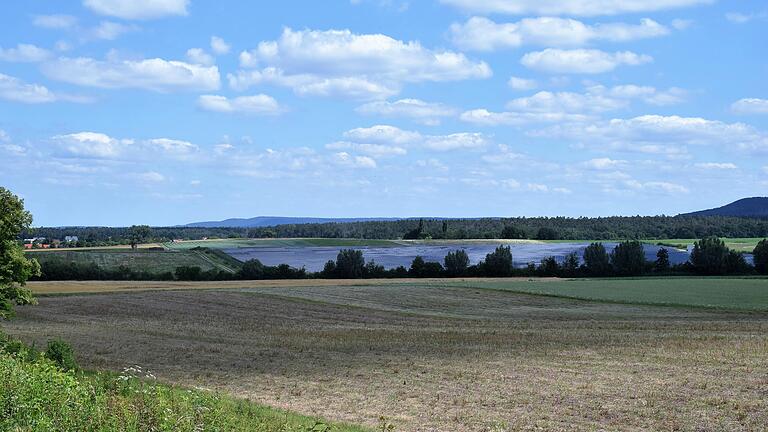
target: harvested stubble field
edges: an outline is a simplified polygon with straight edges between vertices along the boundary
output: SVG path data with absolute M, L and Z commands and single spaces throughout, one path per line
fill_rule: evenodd
M 38 306 L 19 308 L 19 318 L 5 325 L 7 332 L 39 345 L 52 336 L 71 340 L 85 368 L 116 369 L 131 364 L 146 366 L 166 381 L 221 390 L 266 404 L 333 419 L 375 426 L 382 414 L 404 431 L 582 430 L 767 430 L 768 414 L 768 313 L 746 312 L 601 303 L 431 282 L 344 284 L 324 282 L 320 285 L 248 283 L 193 291 L 146 291 L 42 297 Z M 45 292 L 42 284 L 32 288 Z

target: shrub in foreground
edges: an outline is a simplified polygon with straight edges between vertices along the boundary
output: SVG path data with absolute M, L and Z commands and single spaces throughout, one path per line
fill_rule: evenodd
M 78 369 L 73 349 L 67 342 L 57 339 L 48 342 L 47 348 L 44 354 L 44 357 L 52 361 L 60 368 L 65 371 L 74 371 Z

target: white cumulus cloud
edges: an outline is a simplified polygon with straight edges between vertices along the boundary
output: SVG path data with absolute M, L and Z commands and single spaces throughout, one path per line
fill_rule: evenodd
M 343 141 L 333 143 L 325 145 L 325 148 L 333 150 L 349 150 L 368 155 L 374 158 L 379 158 L 393 156 L 398 156 L 407 154 L 407 150 L 402 147 L 380 144 L 365 144 Z
M 386 125 L 378 125 L 373 127 L 352 129 L 343 134 L 347 141 L 358 144 L 375 144 L 393 147 L 404 147 L 413 146 L 435 151 L 445 151 L 465 149 L 477 149 L 482 148 L 489 144 L 490 140 L 484 134 L 464 132 L 444 135 L 424 135 L 415 131 L 408 131 Z
M 438 103 L 431 103 L 416 99 L 402 99 L 394 101 L 378 101 L 365 104 L 357 108 L 356 111 L 362 114 L 371 115 L 378 115 L 386 117 L 400 117 L 409 118 L 419 123 L 430 125 L 436 125 L 440 123 L 441 119 L 457 115 L 457 109 Z
M 469 60 L 464 54 L 448 51 L 427 49 L 417 42 L 403 42 L 382 34 L 355 34 L 348 30 L 330 30 L 326 31 L 306 30 L 295 31 L 287 27 L 278 40 L 261 42 L 255 50 L 241 52 L 240 57 L 241 68 L 254 68 L 258 70 L 241 70 L 229 76 L 230 84 L 233 88 L 240 90 L 262 83 L 270 83 L 290 87 L 299 95 L 346 96 L 357 99 L 369 99 L 384 98 L 398 93 L 405 83 L 432 81 L 452 81 L 490 77 L 491 72 L 487 63 Z
M 590 118 L 582 114 L 571 114 L 563 112 L 493 112 L 483 108 L 466 111 L 460 115 L 460 119 L 465 122 L 486 126 L 512 125 L 516 126 L 534 123 L 575 122 L 584 121 Z
M 135 143 L 131 140 L 117 140 L 103 133 L 89 132 L 81 132 L 71 134 L 54 136 L 53 140 L 57 142 L 68 152 L 73 155 L 77 156 L 101 158 L 112 158 L 118 156 L 122 151 L 123 147 L 129 146 Z
M 489 51 L 501 49 L 517 48 L 526 45 L 532 45 L 550 47 L 575 47 L 582 46 L 598 41 L 620 42 L 669 35 L 669 29 L 655 21 L 647 18 L 641 20 L 639 24 L 612 23 L 589 25 L 577 20 L 553 17 L 526 18 L 514 23 L 496 23 L 485 17 L 472 17 L 466 23 L 460 24 L 456 23 L 451 26 L 451 36 L 454 43 L 460 48 L 466 50 Z
M 41 48 L 31 44 L 25 44 L 21 43 L 14 48 L 6 48 L 0 47 L 0 61 L 27 63 L 41 62 L 50 58 L 51 54 L 48 50 Z
M 450 5 L 472 13 L 489 14 L 493 13 L 515 15 L 528 15 L 532 14 L 545 15 L 566 15 L 585 16 L 614 15 L 630 13 L 639 13 L 709 4 L 715 0 L 439 0 L 445 4 Z
M 158 138 L 142 140 L 130 139 L 118 139 L 103 133 L 86 131 L 71 134 L 57 135 L 51 138 L 52 142 L 68 156 L 86 158 L 116 160 L 131 160 L 154 159 L 158 157 L 166 157 L 174 159 L 185 159 L 199 150 L 197 146 L 187 141 L 165 138 Z
M 762 153 L 768 150 L 768 135 L 744 123 L 728 123 L 696 117 L 664 116 L 657 115 L 645 115 L 627 119 L 614 119 L 605 121 L 563 124 L 537 131 L 529 132 L 529 135 L 573 140 L 587 145 L 619 150 L 672 155 L 680 155 L 686 146 L 693 145 L 714 145 L 727 146 L 741 151 Z
M 566 113 L 601 112 L 615 110 L 626 106 L 626 102 L 622 100 L 609 97 L 599 94 L 585 93 L 585 94 L 570 92 L 559 92 L 555 93 L 547 91 L 541 91 L 531 96 L 518 98 L 511 100 L 507 105 L 507 109 L 513 111 L 530 112 L 553 113 L 563 112 Z
M 653 58 L 647 55 L 637 54 L 629 51 L 610 53 L 594 49 L 580 49 L 566 50 L 549 48 L 542 51 L 528 53 L 522 57 L 521 63 L 528 68 L 539 71 L 549 73 L 580 74 L 596 74 L 609 72 L 622 65 L 634 66 L 652 62 Z
M 385 125 L 377 125 L 366 128 L 355 128 L 344 133 L 344 138 L 357 142 L 362 142 L 401 145 L 406 145 L 417 141 L 423 138 L 419 132 L 406 131 L 393 126 Z
M 230 45 L 225 42 L 221 37 L 216 36 L 212 36 L 210 42 L 210 46 L 212 50 L 215 54 L 220 55 L 227 54 L 230 50 Z
M 94 12 L 98 14 L 116 17 L 124 19 L 135 19 L 142 20 L 159 18 L 169 16 L 187 15 L 188 11 L 189 0 L 83 0 L 83 4 Z
M 285 110 L 280 105 L 273 97 L 263 94 L 248 96 L 242 96 L 233 98 L 217 95 L 201 95 L 198 99 L 198 105 L 204 110 L 227 113 L 241 113 L 263 115 L 274 115 L 279 114 Z
M 344 167 L 372 169 L 377 167 L 376 161 L 370 157 L 366 156 L 359 156 L 351 155 L 346 152 L 337 152 L 332 157 L 332 161 L 336 164 Z
M 695 167 L 708 170 L 732 170 L 737 169 L 736 165 L 732 163 L 708 162 L 704 163 L 698 163 L 694 164 Z
M 455 133 L 455 134 L 436 136 L 427 136 L 424 141 L 423 145 L 428 149 L 439 151 L 446 151 L 464 149 L 477 149 L 485 147 L 489 144 L 489 140 L 481 133 Z
M 94 27 L 85 31 L 84 36 L 90 38 L 106 40 L 113 40 L 125 33 L 136 30 L 137 28 L 133 26 L 107 21 L 103 21 Z
M 207 66 L 213 65 L 215 63 L 215 59 L 209 54 L 204 50 L 200 48 L 192 48 L 186 51 L 186 57 L 191 63 L 196 64 Z
M 218 90 L 220 86 L 220 75 L 217 67 L 200 65 L 158 58 L 139 60 L 114 60 L 104 61 L 83 57 L 78 58 L 61 58 L 43 64 L 42 71 L 49 78 L 78 85 L 102 88 L 136 88 L 162 92 L 178 90 L 196 90 L 203 91 Z
M 526 91 L 533 90 L 538 88 L 538 84 L 536 80 L 522 78 L 513 76 L 508 80 L 508 84 L 512 89 L 520 91 Z
M 629 162 L 625 160 L 616 160 L 608 158 L 596 158 L 582 163 L 583 166 L 591 169 L 600 170 L 612 170 L 621 168 L 625 167 Z
M 661 90 L 648 86 L 620 85 L 609 88 L 601 85 L 593 85 L 586 88 L 584 93 L 540 91 L 530 96 L 513 99 L 506 104 L 507 112 L 493 112 L 486 109 L 476 109 L 464 112 L 460 117 L 463 121 L 489 126 L 504 125 L 521 125 L 529 123 L 562 122 L 577 122 L 596 119 L 596 114 L 627 108 L 634 101 L 640 101 L 652 105 L 669 105 L 683 101 L 686 95 L 684 90 L 676 88 Z
M 735 112 L 741 114 L 768 114 L 768 99 L 750 98 L 744 98 L 732 104 L 731 108 Z
M 49 103 L 58 101 L 79 102 L 91 102 L 90 98 L 55 93 L 44 86 L 37 84 L 29 84 L 17 78 L 0 73 L 0 99 L 16 102 L 31 104 Z

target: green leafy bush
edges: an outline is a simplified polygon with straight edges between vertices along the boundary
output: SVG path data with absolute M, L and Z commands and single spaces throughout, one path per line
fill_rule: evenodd
M 78 369 L 73 349 L 67 342 L 58 339 L 56 340 L 49 341 L 47 348 L 44 354 L 45 357 L 53 362 L 64 371 L 73 371 Z

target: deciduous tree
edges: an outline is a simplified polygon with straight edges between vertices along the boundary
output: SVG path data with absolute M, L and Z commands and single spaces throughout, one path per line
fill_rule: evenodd
M 694 243 L 694 247 L 690 259 L 695 271 L 700 274 L 713 275 L 721 275 L 726 273 L 726 262 L 729 251 L 726 245 L 721 239 L 714 237 L 708 237 Z
M 466 251 L 460 249 L 452 252 L 449 252 L 444 259 L 445 269 L 448 275 L 452 277 L 463 276 L 466 272 L 469 265 L 469 258 Z
M 487 254 L 483 267 L 486 274 L 493 277 L 507 277 L 511 275 L 513 270 L 513 259 L 510 246 L 498 246 L 494 252 Z
M 358 279 L 363 277 L 365 262 L 362 251 L 351 249 L 342 249 L 337 256 L 336 265 L 336 270 L 338 277 L 348 279 Z
M 644 272 L 645 266 L 645 256 L 643 246 L 639 241 L 625 241 L 617 245 L 611 253 L 611 263 L 616 274 L 623 276 L 635 276 L 640 275 Z
M 754 264 L 757 271 L 761 274 L 768 274 L 768 240 L 762 239 L 753 250 Z
M 654 264 L 654 271 L 658 273 L 664 273 L 670 270 L 670 264 L 669 253 L 666 248 L 660 248 L 657 254 L 657 258 Z
M 603 244 L 601 243 L 593 243 L 586 247 L 583 256 L 585 267 L 588 273 L 593 276 L 605 276 L 609 275 L 611 271 L 610 258 Z
M 24 287 L 27 279 L 40 273 L 40 267 L 36 260 L 26 258 L 18 239 L 19 234 L 31 225 L 32 217 L 30 213 L 24 209 L 23 201 L 5 188 L 0 187 L 0 318 L 10 318 L 13 314 L 15 305 L 31 304 L 35 301 L 32 293 Z
M 132 249 L 137 249 L 138 245 L 144 242 L 151 234 L 152 230 L 149 226 L 145 225 L 135 225 L 130 228 L 130 244 Z

